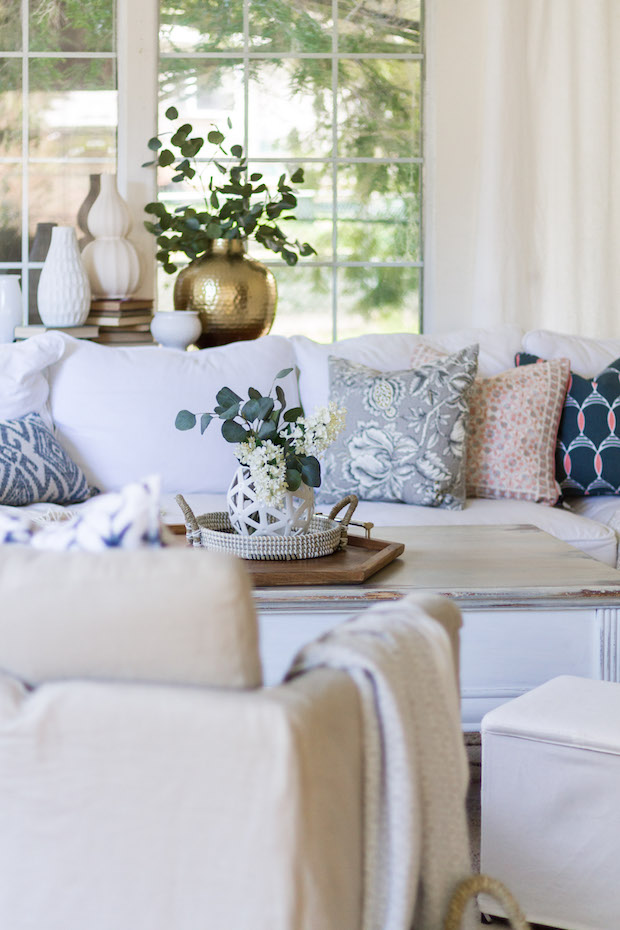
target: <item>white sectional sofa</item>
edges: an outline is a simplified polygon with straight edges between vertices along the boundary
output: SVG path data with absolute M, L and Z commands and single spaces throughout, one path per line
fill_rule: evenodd
M 178 433 L 173 424 L 178 410 L 211 411 L 217 391 L 226 384 L 243 395 L 251 384 L 266 393 L 277 371 L 289 367 L 296 369 L 282 381 L 290 407 L 301 402 L 307 413 L 328 400 L 327 361 L 329 354 L 346 358 L 385 372 L 409 368 L 413 348 L 426 340 L 450 353 L 473 343 L 480 344 L 478 373 L 485 378 L 513 367 L 515 354 L 522 349 L 546 357 L 567 357 L 577 372 L 591 377 L 620 354 L 620 340 L 595 341 L 539 331 L 524 333 L 517 327 L 508 326 L 494 330 L 465 330 L 428 338 L 411 334 L 368 335 L 323 346 L 299 335 L 289 338 L 271 335 L 255 341 L 195 352 L 182 353 L 158 347 L 130 348 L 104 347 L 51 332 L 19 344 L 0 347 L 0 420 L 38 409 L 53 426 L 60 444 L 81 468 L 90 484 L 106 492 L 151 474 L 162 475 L 162 505 L 166 522 L 183 522 L 173 497 L 181 491 L 197 514 L 224 508 L 224 496 L 237 463 L 230 445 L 222 439 L 217 422 L 201 437 L 199 430 Z M 617 566 L 620 525 L 620 499 L 614 495 L 574 499 L 563 505 L 549 506 L 527 500 L 469 498 L 461 511 L 382 501 L 360 501 L 355 518 L 380 525 L 467 524 L 533 524 L 608 565 Z M 36 504 L 34 510 L 50 510 L 50 504 Z

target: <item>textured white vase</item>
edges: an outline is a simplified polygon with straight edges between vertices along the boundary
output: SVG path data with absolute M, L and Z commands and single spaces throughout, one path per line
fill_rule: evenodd
M 138 256 L 132 243 L 125 238 L 130 228 L 130 218 L 129 211 L 125 202 L 118 192 L 116 182 L 116 175 L 102 174 L 100 180 L 100 191 L 87 216 L 87 227 L 94 239 L 84 247 L 82 255 L 89 279 L 93 297 L 122 299 L 132 294 L 138 286 L 140 273 Z
M 307 532 L 309 525 L 314 513 L 314 490 L 302 483 L 297 491 L 293 492 L 286 491 L 283 506 L 279 508 L 257 500 L 254 484 L 248 467 L 240 465 L 234 475 L 227 493 L 228 511 L 231 523 L 236 532 L 245 536 L 254 535 L 297 535 Z
M 19 276 L 11 274 L 0 274 L 0 343 L 11 343 L 14 339 L 14 328 L 22 322 L 22 301 Z
M 38 287 L 37 296 L 39 314 L 44 326 L 76 326 L 84 323 L 89 313 L 91 294 L 88 277 L 80 255 L 75 229 L 68 226 L 56 226 L 52 229 L 50 246 L 42 269 Z
M 156 342 L 166 347 L 186 350 L 188 346 L 195 342 L 202 332 L 202 324 L 200 320 L 198 311 L 157 311 L 154 315 L 150 326 L 151 332 Z

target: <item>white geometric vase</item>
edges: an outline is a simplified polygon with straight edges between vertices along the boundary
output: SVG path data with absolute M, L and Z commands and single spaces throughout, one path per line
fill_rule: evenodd
M 302 483 L 296 492 L 285 492 L 285 499 L 281 509 L 258 500 L 248 466 L 240 465 L 234 475 L 227 493 L 227 501 L 229 517 L 234 530 L 241 535 L 279 535 L 288 536 L 306 533 L 314 513 L 314 490 Z
M 122 299 L 132 294 L 138 286 L 140 274 L 139 262 L 136 250 L 131 242 L 125 238 L 130 228 L 130 214 L 125 202 L 118 192 L 116 182 L 116 174 L 102 174 L 100 178 L 100 191 L 87 216 L 87 227 L 94 239 L 83 248 L 82 256 L 89 278 L 93 297 Z
M 89 313 L 91 295 L 89 281 L 80 254 L 75 229 L 69 226 L 56 226 L 52 228 L 50 246 L 42 269 L 37 292 L 37 301 L 40 318 L 45 326 L 77 326 L 84 323 Z

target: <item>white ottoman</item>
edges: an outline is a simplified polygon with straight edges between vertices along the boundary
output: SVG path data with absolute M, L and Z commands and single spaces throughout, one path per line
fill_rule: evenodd
M 620 926 L 620 684 L 562 675 L 488 713 L 482 721 L 481 871 L 501 879 L 515 896 L 530 921 L 568 930 L 618 930 Z M 480 905 L 483 913 L 503 916 L 501 909 L 492 899 L 481 896 Z

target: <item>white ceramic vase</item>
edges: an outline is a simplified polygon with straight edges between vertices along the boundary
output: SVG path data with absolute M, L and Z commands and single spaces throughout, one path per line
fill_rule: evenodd
M 198 311 L 157 311 L 153 317 L 150 328 L 155 341 L 166 347 L 183 350 L 196 341 L 203 330 Z
M 90 233 L 94 238 L 83 249 L 82 256 L 88 275 L 93 297 L 122 299 L 132 294 L 138 286 L 140 273 L 138 255 L 133 245 L 126 237 L 130 227 L 130 214 L 125 202 L 117 190 L 116 175 L 102 174 L 100 180 L 100 191 L 88 213 L 87 226 Z
M 91 294 L 88 277 L 80 255 L 75 229 L 69 226 L 56 226 L 52 228 L 50 246 L 42 269 L 37 292 L 37 299 L 40 318 L 45 326 L 77 326 L 84 323 L 89 313 Z
M 234 475 L 227 493 L 227 503 L 230 520 L 235 532 L 244 535 L 281 535 L 285 536 L 298 535 L 307 532 L 314 513 L 314 490 L 302 483 L 297 491 L 285 493 L 285 499 L 281 508 L 268 505 L 257 499 L 256 492 L 248 467 L 240 465 Z
M 19 281 L 19 276 L 11 274 L 0 274 L 0 343 L 13 343 L 15 326 L 19 325 L 22 320 L 22 299 Z

